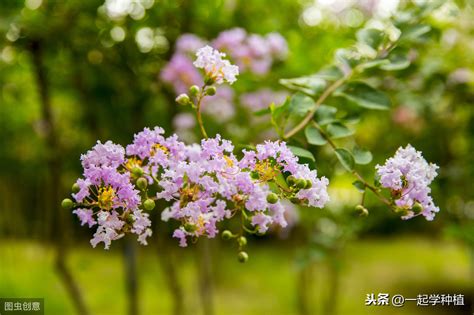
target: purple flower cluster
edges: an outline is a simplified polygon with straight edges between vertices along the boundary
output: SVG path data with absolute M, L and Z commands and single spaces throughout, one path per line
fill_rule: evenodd
M 247 231 L 264 234 L 271 225 L 284 227 L 288 224 L 285 218 L 286 200 L 303 205 L 322 208 L 329 199 L 327 192 L 328 180 L 324 177 L 318 179 L 316 171 L 298 163 L 298 159 L 288 148 L 284 142 L 267 142 L 257 146 L 255 150 L 244 150 L 238 155 L 243 157 L 239 159 L 234 155 L 234 147 L 230 141 L 216 137 L 203 140 L 200 144 L 186 145 L 175 136 L 164 137 L 162 128 L 146 129 L 135 135 L 133 142 L 124 148 L 109 141 L 104 144 L 99 142 L 81 158 L 85 177 L 76 182 L 76 191 L 73 195 L 75 202 L 75 213 L 83 225 L 97 228 L 91 243 L 94 247 L 102 241 L 108 249 L 112 240 L 118 239 L 127 233 L 136 234 L 140 243 L 146 244 L 146 238 L 151 235 L 150 222 L 147 205 L 157 200 L 166 201 L 169 206 L 160 214 L 164 221 L 173 220 L 179 224 L 172 235 L 179 239 L 180 246 L 186 246 L 188 241 L 203 236 L 211 238 L 218 234 L 217 223 L 235 216 L 240 216 Z
M 234 28 L 223 32 L 212 42 L 212 46 L 229 54 L 229 55 L 239 67 L 243 71 L 248 70 L 256 74 L 266 74 L 275 60 L 284 60 L 288 53 L 288 47 L 285 39 L 279 33 L 271 33 L 264 36 L 256 34 L 248 34 L 243 28 Z
M 172 86 L 177 95 L 186 92 L 191 85 L 203 86 L 204 78 L 193 65 L 193 59 L 197 52 L 202 49 L 195 63 L 196 67 L 203 68 L 208 75 L 215 76 L 219 84 L 225 78 L 230 84 L 234 81 L 237 70 L 222 59 L 223 55 L 214 49 L 218 49 L 228 55 L 231 62 L 235 63 L 242 72 L 250 71 L 256 74 L 266 74 L 275 61 L 285 59 L 288 53 L 287 41 L 279 33 L 270 33 L 264 36 L 253 34 L 248 34 L 244 29 L 234 28 L 220 33 L 216 39 L 210 41 L 210 47 L 204 48 L 209 43 L 193 34 L 183 34 L 176 42 L 174 55 L 160 73 L 160 80 Z
M 431 195 L 430 197 L 431 190 L 429 186 L 433 180 L 437 175 L 438 166 L 427 162 L 423 157 L 421 152 L 415 150 L 410 144 L 405 148 L 399 148 L 394 157 L 389 158 L 383 166 L 377 165 L 376 168 L 382 186 L 391 190 L 392 197 L 396 206 L 405 213 L 403 219 L 409 219 L 417 215 L 422 215 L 428 220 L 433 220 L 436 213 L 439 212 L 439 208 L 434 204 Z
M 103 144 L 99 142 L 89 151 L 81 157 L 84 178 L 78 179 L 76 183 L 76 192 L 72 195 L 78 206 L 74 212 L 80 220 L 82 225 L 86 224 L 90 227 L 99 225 L 91 243 L 94 247 L 100 242 L 104 243 L 106 250 L 110 245 L 111 241 L 119 238 L 129 231 L 137 235 L 140 243 L 146 244 L 146 237 L 151 235 L 150 222 L 146 213 L 142 213 L 139 207 L 141 201 L 139 192 L 131 182 L 131 174 L 121 170 L 130 161 L 126 160 L 124 148 L 109 141 Z

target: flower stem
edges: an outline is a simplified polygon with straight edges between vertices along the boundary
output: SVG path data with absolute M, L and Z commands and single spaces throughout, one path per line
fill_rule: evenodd
M 339 87 L 349 79 L 353 72 L 352 71 L 343 77 L 336 81 L 325 90 L 317 100 L 315 104 L 314 108 L 309 111 L 301 122 L 287 133 L 284 135 L 284 139 L 290 138 L 304 128 L 312 119 L 317 110 L 324 101 Z
M 382 49 L 378 53 L 376 57 L 372 60 L 370 60 L 365 63 L 360 64 L 355 67 L 341 78 L 333 82 L 320 96 L 316 101 L 313 109 L 309 111 L 300 123 L 292 129 L 286 133 L 283 137 L 285 139 L 291 138 L 293 136 L 303 129 L 312 119 L 314 115 L 320 106 L 335 90 L 341 86 L 347 81 L 355 74 L 364 71 L 365 64 L 380 58 L 384 58 L 396 47 L 397 41 L 391 43 L 386 47 Z
M 206 86 L 205 84 L 202 88 L 200 93 L 197 99 L 196 109 L 197 119 L 200 129 L 201 132 L 204 138 L 207 139 L 208 137 L 207 133 L 204 126 L 201 113 L 201 107 L 202 99 L 203 99 L 205 95 L 204 93 Z
M 392 207 L 392 205 L 390 201 L 382 195 L 380 193 L 377 188 L 368 183 L 355 169 L 351 173 L 359 180 L 365 185 L 365 187 L 372 191 L 378 198 L 381 201 L 387 205 L 391 207 Z M 338 148 L 326 132 L 314 121 L 312 123 L 314 126 L 328 142 L 328 143 L 334 151 Z

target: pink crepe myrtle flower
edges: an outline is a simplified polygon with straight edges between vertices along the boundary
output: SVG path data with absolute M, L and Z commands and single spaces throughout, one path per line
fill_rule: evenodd
M 417 215 L 422 215 L 428 220 L 433 220 L 436 213 L 440 210 L 434 203 L 430 194 L 432 189 L 429 186 L 437 175 L 438 166 L 425 160 L 420 152 L 415 150 L 409 143 L 405 148 L 400 147 L 396 152 L 394 157 L 389 158 L 384 165 L 377 165 L 376 168 L 382 187 L 390 189 L 395 205 L 405 211 L 404 219 L 409 219 Z M 421 206 L 417 213 L 415 205 L 417 204 Z

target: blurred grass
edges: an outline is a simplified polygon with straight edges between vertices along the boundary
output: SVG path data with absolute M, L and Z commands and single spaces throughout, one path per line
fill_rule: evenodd
M 344 255 L 340 296 L 338 303 L 338 314 L 344 315 L 371 314 L 425 314 L 434 314 L 435 308 L 420 308 L 364 307 L 366 293 L 398 293 L 410 298 L 422 293 L 443 293 L 456 294 L 468 292 L 469 286 L 469 258 L 467 249 L 455 242 L 414 238 L 402 238 L 394 240 L 362 240 L 349 245 Z M 250 259 L 246 265 L 239 264 L 232 249 L 223 247 L 215 251 L 214 270 L 216 270 L 216 302 L 217 314 L 234 315 L 261 314 L 284 315 L 296 314 L 295 281 L 297 270 L 289 250 L 275 246 L 257 246 L 249 247 Z M 46 314 L 75 314 L 72 306 L 54 271 L 52 263 L 54 253 L 52 249 L 37 243 L 2 240 L 0 244 L 0 297 L 45 297 Z M 126 306 L 122 259 L 119 245 L 110 251 L 87 248 L 74 248 L 68 261 L 82 289 L 92 314 L 125 314 Z M 141 247 L 138 258 L 140 291 L 140 305 L 142 313 L 147 315 L 172 313 L 170 297 L 159 266 L 157 254 L 149 247 Z M 185 288 L 186 304 L 190 314 L 200 314 L 195 273 L 195 257 L 192 249 L 179 249 L 179 273 Z M 321 309 L 321 298 L 326 292 L 327 272 L 325 265 L 315 265 L 311 283 L 313 290 L 311 294 L 312 310 L 317 315 Z

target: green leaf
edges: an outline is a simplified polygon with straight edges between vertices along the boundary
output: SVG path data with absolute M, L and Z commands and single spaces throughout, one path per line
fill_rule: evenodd
M 390 63 L 390 61 L 386 59 L 380 59 L 376 60 L 373 60 L 360 65 L 358 66 L 361 67 L 363 69 L 368 69 L 377 67 L 381 67 Z
M 391 55 L 387 63 L 380 66 L 380 69 L 388 71 L 392 71 L 401 70 L 405 69 L 410 66 L 410 62 L 406 56 L 407 55 L 398 54 L 394 54 L 396 55 Z
M 362 165 L 365 165 L 371 162 L 373 157 L 371 152 L 365 149 L 360 148 L 356 146 L 353 150 L 353 152 L 352 152 L 354 157 L 355 163 Z
M 279 134 L 280 136 L 284 132 L 285 124 L 286 126 L 286 121 L 289 115 L 290 107 L 290 101 L 288 97 L 285 102 L 285 103 L 280 106 L 276 106 L 274 103 L 270 104 L 271 120 L 272 125 L 273 125 Z
M 347 150 L 343 148 L 337 148 L 336 150 L 335 148 L 335 153 L 339 161 L 346 170 L 351 171 L 353 170 L 355 162 L 354 163 L 354 159 L 351 153 Z
M 261 109 L 254 112 L 252 113 L 256 116 L 263 116 L 271 113 L 271 111 L 270 107 L 262 109 Z
M 358 180 L 355 181 L 351 184 L 356 187 L 361 193 L 365 192 L 366 186 L 362 181 Z
M 317 128 L 311 125 L 307 125 L 305 129 L 305 135 L 308 142 L 309 143 L 313 145 L 323 145 L 327 143 L 327 140 L 325 139 Z
M 331 138 L 335 138 L 334 139 L 346 137 L 352 135 L 354 132 L 348 128 L 348 127 L 343 124 L 339 122 L 335 122 L 328 125 L 327 130 Z
M 315 114 L 315 118 L 316 122 L 320 125 L 325 125 L 336 121 L 335 117 L 336 111 L 337 113 L 337 108 L 330 106 L 324 105 L 320 105 Z
M 290 108 L 290 113 L 299 116 L 303 116 L 307 114 L 307 112 L 314 108 L 315 104 L 314 100 L 310 97 L 302 93 L 298 92 L 291 97 L 289 106 Z
M 320 70 L 315 76 L 324 80 L 331 81 L 335 81 L 343 77 L 344 74 L 342 72 L 337 66 L 330 66 Z
M 387 110 L 391 107 L 391 102 L 387 95 L 381 91 L 377 90 L 363 82 L 354 82 L 346 85 L 344 89 L 340 91 L 336 91 L 335 95 L 343 97 L 355 103 L 361 107 L 370 109 L 383 110 Z
M 315 162 L 315 159 L 312 153 L 309 151 L 305 149 L 298 147 L 289 145 L 288 147 L 297 157 L 304 158 L 308 159 L 314 162 Z
M 326 85 L 326 81 L 315 74 L 311 76 L 307 76 L 289 79 L 279 79 L 279 83 L 288 88 L 294 90 L 302 92 L 309 95 L 314 96 L 318 94 L 325 89 Z
M 430 32 L 431 28 L 429 25 L 421 24 L 416 24 L 414 25 L 410 25 L 401 29 L 402 33 L 400 39 L 400 41 L 415 41 L 419 39 L 422 36 Z
M 384 33 L 380 30 L 374 29 L 368 28 L 370 29 L 361 29 L 361 30 L 357 32 L 356 36 L 358 41 L 373 48 L 374 48 L 376 51 L 382 42 L 384 37 Z

